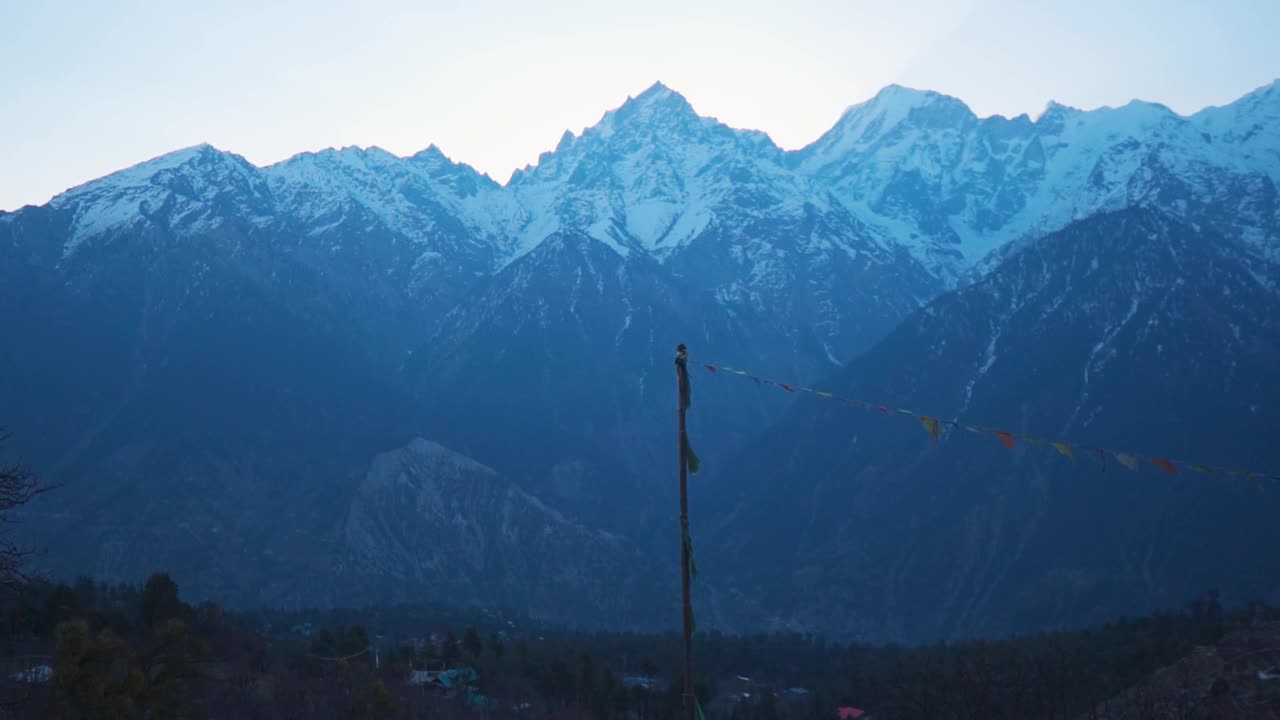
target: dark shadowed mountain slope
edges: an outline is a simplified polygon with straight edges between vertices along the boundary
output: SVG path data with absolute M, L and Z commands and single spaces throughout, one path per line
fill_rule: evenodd
M 1004 449 L 994 436 L 952 430 L 933 444 L 914 418 L 883 416 L 816 400 L 800 405 L 735 463 L 715 492 L 704 497 L 699 514 L 721 517 L 703 575 L 739 593 L 717 605 L 727 617 L 747 606 L 778 622 L 866 638 L 913 640 L 1083 624 L 1155 607 L 1176 606 L 1208 587 L 1220 588 L 1231 601 L 1280 593 L 1280 558 L 1274 552 L 1280 495 L 1224 474 L 1172 476 L 1145 461 L 1138 474 L 1078 450 L 1075 465 L 1045 446 Z M 1227 238 L 1198 231 L 1154 211 L 1139 208 L 1089 218 L 1033 244 L 974 286 L 944 296 L 911 316 L 884 341 L 849 365 L 827 390 L 1016 432 L 1215 464 L 1278 471 L 1280 452 L 1272 431 L 1280 417 L 1274 402 L 1280 370 L 1280 272 Z

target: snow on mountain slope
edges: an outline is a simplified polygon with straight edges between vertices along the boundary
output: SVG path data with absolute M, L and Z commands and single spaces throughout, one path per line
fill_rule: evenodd
M 805 179 L 783 167 L 783 153 L 764 133 L 731 129 L 715 120 L 698 116 L 682 96 L 659 83 L 612 111 L 577 138 L 567 132 L 554 152 L 542 155 L 537 166 L 516 173 L 510 187 L 528 214 L 529 222 L 520 229 L 513 259 L 527 252 L 558 230 L 581 230 L 624 255 L 641 251 L 665 260 L 715 225 L 763 216 L 799 216 L 807 204 L 828 208 L 831 202 L 824 192 L 813 192 Z
M 279 208 L 305 226 L 309 236 L 321 236 L 349 221 L 380 224 L 397 235 L 437 251 L 447 248 L 432 248 L 442 235 L 453 236 L 453 243 L 492 247 L 499 244 L 505 221 L 515 214 L 515 209 L 498 184 L 468 166 L 452 163 L 434 145 L 410 158 L 399 158 L 377 147 L 330 149 L 315 153 L 304 153 L 264 169 Z M 332 240 L 342 241 L 340 234 Z
M 164 155 L 68 190 L 51 200 L 49 207 L 72 215 L 63 248 L 64 257 L 73 253 L 86 239 L 111 232 L 125 230 L 141 222 L 163 223 L 188 234 L 206 232 L 231 219 L 242 220 L 251 224 L 264 224 L 270 221 L 269 208 L 270 192 L 259 170 L 240 156 L 218 150 L 205 143 Z
M 938 278 L 953 285 L 995 249 L 1057 229 L 1093 213 L 1147 202 L 1190 219 L 1209 205 L 1230 204 L 1242 218 L 1235 229 L 1265 256 L 1275 257 L 1274 193 L 1280 177 L 1280 89 L 1275 82 L 1230 104 L 1183 117 L 1160 105 L 1142 102 L 1085 112 L 1051 102 L 1039 118 L 976 117 L 960 99 L 894 85 L 846 111 L 833 128 L 803 150 L 784 154 L 763 132 L 736 130 L 697 114 L 684 98 L 660 82 L 606 115 L 579 137 L 566 132 L 557 148 L 514 176 L 506 188 L 431 148 L 405 159 L 375 147 L 307 152 L 263 169 L 205 145 L 181 150 L 72 189 L 50 203 L 74 216 L 64 252 L 70 255 L 87 238 L 161 216 L 180 233 L 206 232 L 234 215 L 259 227 L 286 217 L 315 237 L 377 226 L 421 246 L 426 261 L 468 245 L 497 270 L 559 231 L 583 232 L 625 256 L 638 251 L 666 261 L 711 231 L 769 218 L 785 222 L 841 206 L 855 218 L 859 239 L 844 249 L 857 253 L 875 245 L 888 254 L 905 247 Z
M 1009 243 L 1042 235 L 1093 213 L 1148 203 L 1190 219 L 1209 205 L 1250 206 L 1235 231 L 1253 239 L 1254 248 L 1272 256 L 1277 231 L 1272 214 L 1256 206 L 1269 203 L 1279 169 L 1280 135 L 1274 130 L 1280 111 L 1280 94 L 1272 84 L 1227 107 L 1210 109 L 1187 119 L 1161 105 L 1135 101 L 1124 106 L 1085 112 L 1052 102 L 1034 122 L 1026 116 L 977 118 L 961 101 L 937 93 L 890 86 L 871 100 L 848 109 L 833 129 L 811 145 L 788 156 L 792 167 L 824 182 L 851 209 L 895 241 L 903 243 L 940 276 L 953 282 L 991 252 Z
M 1269 175 L 1275 182 L 1280 182 L 1280 79 L 1267 84 L 1226 106 L 1206 108 L 1191 117 L 1191 122 L 1208 136 L 1209 141 L 1232 147 L 1231 154 L 1243 168 Z
M 354 147 L 303 154 L 264 168 L 255 167 L 243 158 L 205 144 L 172 152 L 72 189 L 54 198 L 48 207 L 70 218 L 62 256 L 72 256 L 86 240 L 150 223 L 182 238 L 204 235 L 230 222 L 285 236 L 329 237 L 329 244 L 350 240 L 352 235 L 380 231 L 419 245 L 421 258 L 431 260 L 460 250 L 485 257 L 481 270 L 488 269 L 502 244 L 506 229 L 517 212 L 513 202 L 497 183 L 464 165 L 451 163 L 434 145 L 410 158 L 399 158 L 376 147 L 363 150 Z

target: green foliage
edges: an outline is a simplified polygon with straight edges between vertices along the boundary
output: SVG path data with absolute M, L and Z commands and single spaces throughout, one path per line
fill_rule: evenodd
M 189 651 L 201 649 L 188 636 L 181 620 L 169 619 L 158 627 L 153 641 L 138 651 L 108 629 L 94 633 L 86 620 L 76 619 L 59 624 L 56 633 L 57 643 L 51 692 L 54 716 L 63 720 L 109 719 L 143 717 L 158 720 L 175 720 L 199 716 L 198 707 L 186 693 L 186 682 L 196 675 Z
M 351 707 L 344 712 L 342 717 L 352 720 L 387 720 L 395 715 L 398 707 L 381 679 L 375 679 L 360 691 Z
M 682 644 L 679 634 L 585 633 L 558 630 L 488 612 L 431 611 L 411 608 L 229 614 L 208 603 L 193 609 L 182 602 L 171 579 L 157 574 L 142 588 L 101 585 L 82 579 L 74 585 L 36 585 L 5 610 L 5 646 L 37 652 L 44 641 L 55 659 L 52 679 L 17 716 L 73 720 L 131 718 L 267 717 L 349 718 L 464 717 L 530 704 L 526 716 L 643 720 L 682 716 Z M 696 695 L 707 719 L 794 720 L 831 717 L 839 704 L 872 709 L 877 720 L 1010 720 L 1082 717 L 1097 705 L 1234 628 L 1280 619 L 1280 613 L 1260 602 L 1233 613 L 1224 610 L 1215 592 L 1189 602 L 1185 611 L 1114 622 L 1099 628 L 1002 640 L 913 647 L 842 645 L 811 635 L 785 634 L 733 636 L 713 631 L 695 637 Z M 476 668 L 479 678 L 442 693 L 406 683 L 411 669 L 440 669 L 444 664 Z M 380 667 L 373 666 L 369 626 L 382 638 Z M 446 634 L 438 655 L 424 639 L 436 633 Z
M 140 601 L 140 612 L 143 623 L 150 628 L 164 621 L 182 616 L 186 608 L 179 598 L 178 586 L 167 573 L 155 573 L 148 579 L 143 589 Z

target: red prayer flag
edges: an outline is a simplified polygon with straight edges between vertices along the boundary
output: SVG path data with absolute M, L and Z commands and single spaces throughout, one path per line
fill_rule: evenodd
M 1007 449 L 1015 447 L 1016 443 L 1015 437 L 1010 433 L 1004 431 L 993 430 L 991 431 Z
M 1155 457 L 1150 457 L 1149 461 L 1167 472 L 1174 475 L 1178 475 L 1179 471 L 1176 465 L 1170 461 L 1166 459 Z
M 893 414 L 892 410 L 886 406 L 879 405 L 874 407 L 876 409 L 884 414 L 889 415 Z
M 717 367 L 713 365 L 709 364 L 705 364 L 704 367 L 713 373 L 717 372 Z
M 795 388 L 785 383 L 780 383 L 780 382 L 776 384 L 785 390 L 789 392 L 795 392 Z

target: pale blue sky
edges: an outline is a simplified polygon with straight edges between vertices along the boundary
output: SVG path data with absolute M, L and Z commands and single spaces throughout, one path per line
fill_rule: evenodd
M 1182 113 L 1227 102 L 1280 76 L 1280 0 L 870 0 L 543 2 L 426 0 L 337 3 L 324 0 L 142 1 L 0 0 L 0 210 L 44 201 L 66 188 L 176 148 L 206 141 L 263 165 L 305 150 L 348 145 L 377 145 L 404 156 L 435 142 L 448 155 L 505 182 L 512 171 L 553 147 L 566 128 L 577 132 L 658 79 L 685 95 L 699 112 L 735 126 L 765 130 L 785 149 L 804 146 L 830 127 L 845 108 L 892 82 L 955 94 L 981 115 L 1039 113 L 1050 99 L 1083 108 L 1121 104 L 1134 97 L 1161 102 Z

